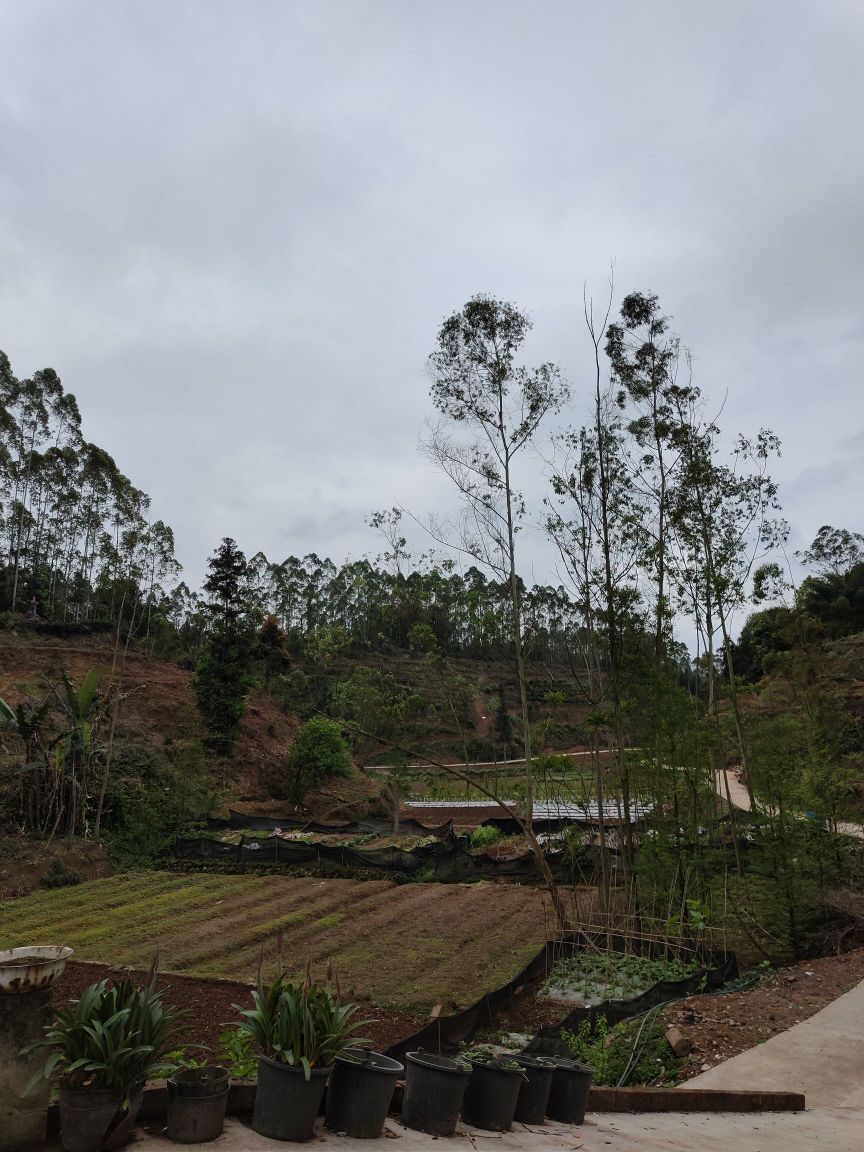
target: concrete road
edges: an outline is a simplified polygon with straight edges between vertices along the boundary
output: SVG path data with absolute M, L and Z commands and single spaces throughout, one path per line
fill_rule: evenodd
M 520 1125 L 505 1135 L 461 1127 L 454 1139 L 437 1138 L 407 1130 L 397 1121 L 388 1119 L 384 1145 L 399 1152 L 533 1152 L 727 1152 L 823 1152 L 859 1152 L 864 1145 L 864 1113 L 853 1110 L 822 1110 L 793 1114 L 692 1114 L 590 1115 L 579 1129 L 550 1122 L 540 1128 Z M 217 1152 L 269 1152 L 294 1146 L 261 1137 L 236 1120 L 228 1120 L 222 1138 L 207 1146 Z M 333 1135 L 319 1130 L 313 1146 L 323 1152 L 373 1152 L 383 1144 Z M 161 1137 L 141 1135 L 129 1146 L 139 1152 L 175 1152 L 178 1146 Z
M 861 1109 L 862 1127 L 861 1146 L 864 1150 L 864 980 L 855 987 L 808 1019 L 686 1082 L 682 1089 L 698 1088 L 740 1090 L 780 1090 L 804 1093 L 808 1108 Z
M 723 800 L 730 801 L 733 806 L 746 811 L 751 807 L 749 794 L 746 787 L 741 783 L 734 771 L 724 770 L 716 772 L 714 779 L 714 786 L 717 793 Z M 864 839 L 864 826 L 859 823 L 840 821 L 836 824 L 838 833 L 859 839 Z

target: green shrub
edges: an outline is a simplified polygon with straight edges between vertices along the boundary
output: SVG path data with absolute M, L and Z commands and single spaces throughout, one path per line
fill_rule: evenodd
M 583 1021 L 577 1032 L 562 1031 L 561 1035 L 574 1059 L 587 1064 L 594 1069 L 594 1083 L 607 1086 L 655 1084 L 669 1082 L 679 1064 L 665 1039 L 664 1026 L 656 1013 L 610 1026 L 604 1016 Z
M 219 1035 L 218 1048 L 218 1059 L 228 1066 L 232 1078 L 250 1080 L 257 1078 L 257 1058 L 252 1050 L 252 1037 L 244 1030 L 238 1028 L 233 1030 L 226 1030 Z
M 288 754 L 287 763 L 291 796 L 297 803 L 301 802 L 308 791 L 321 785 L 330 779 L 351 776 L 351 770 L 349 749 L 338 724 L 324 717 L 316 716 L 305 722 L 300 728 Z
M 112 859 L 123 868 L 149 867 L 170 848 L 175 837 L 184 830 L 194 817 L 206 814 L 215 800 L 208 767 L 198 741 L 178 739 L 172 743 L 168 759 L 150 745 L 122 744 L 116 748 L 105 825 L 105 842 Z
M 501 838 L 501 833 L 499 829 L 491 825 L 481 825 L 474 829 L 471 835 L 471 844 L 472 848 L 478 848 L 485 847 L 500 840 Z
M 79 873 L 67 867 L 61 859 L 54 859 L 47 873 L 39 881 L 40 886 L 47 889 L 55 889 L 77 885 L 81 883 L 82 879 Z

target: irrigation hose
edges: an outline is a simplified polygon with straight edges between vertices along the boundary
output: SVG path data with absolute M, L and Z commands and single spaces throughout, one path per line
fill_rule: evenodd
M 623 1087 L 632 1069 L 638 1062 L 638 1057 L 642 1056 L 639 1047 L 639 1041 L 646 1024 L 647 1024 L 653 1013 L 658 1014 L 660 1009 L 676 1001 L 672 1001 L 659 1004 L 648 1010 L 643 1015 L 643 1019 L 635 1039 L 629 1060 L 616 1086 L 617 1087 Z
M 672 1000 L 663 1002 L 650 1008 L 642 1014 L 643 1019 L 636 1036 L 630 1058 L 616 1087 L 623 1087 L 642 1054 L 639 1048 L 639 1041 L 646 1024 L 653 1013 L 658 1014 L 660 1010 L 690 998 L 694 993 L 686 996 L 678 997 Z M 761 974 L 757 972 L 752 974 L 745 982 L 736 984 L 734 988 L 723 988 L 701 994 L 713 996 L 718 996 L 744 990 L 756 984 Z M 634 1020 L 640 1018 L 636 1016 Z

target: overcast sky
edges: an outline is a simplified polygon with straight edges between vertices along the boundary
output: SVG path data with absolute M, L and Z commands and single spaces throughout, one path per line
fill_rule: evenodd
M 79 399 L 86 437 L 104 446 L 176 533 L 177 552 L 194 584 L 223 534 L 276 560 L 314 550 L 337 561 L 379 549 L 363 517 L 397 501 L 422 517 L 453 498 L 416 449 L 429 404 L 424 364 L 442 318 L 480 290 L 515 301 L 535 318 L 528 359 L 557 361 L 573 386 L 573 421 L 584 417 L 592 369 L 580 317 L 583 282 L 602 295 L 612 259 L 619 291 L 655 291 L 695 358 L 696 381 L 718 406 L 728 393 L 721 423 L 732 432 L 771 426 L 784 442 L 776 472 L 796 548 L 807 544 L 822 522 L 864 531 L 864 5 L 861 1 L 525 0 L 246 0 L 0 1 L 0 342 L 19 377 L 50 364 Z M 534 579 L 550 580 L 549 555 L 535 534 L 525 544 Z

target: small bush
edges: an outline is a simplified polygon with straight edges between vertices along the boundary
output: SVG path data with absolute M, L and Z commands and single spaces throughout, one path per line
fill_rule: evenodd
M 593 1023 L 589 1020 L 583 1021 L 577 1032 L 562 1031 L 561 1036 L 567 1044 L 573 1058 L 594 1068 L 594 1083 L 607 1086 L 657 1084 L 667 1082 L 673 1077 L 678 1062 L 665 1039 L 664 1026 L 656 1016 L 652 1019 L 638 1018 L 610 1026 L 604 1016 L 600 1016 Z
M 47 873 L 39 881 L 40 886 L 47 889 L 55 889 L 78 885 L 82 882 L 82 877 L 75 870 L 68 868 L 62 860 L 54 859 Z
M 491 825 L 483 825 L 474 829 L 471 835 L 471 844 L 472 848 L 478 848 L 485 847 L 500 840 L 501 838 L 501 833 L 499 829 Z
M 291 796 L 299 804 L 307 792 L 333 778 L 351 776 L 351 770 L 349 749 L 338 724 L 324 717 L 315 716 L 302 725 L 288 754 L 287 762 Z
M 224 1031 L 219 1035 L 218 1054 L 219 1061 L 228 1066 L 232 1077 L 236 1079 L 252 1080 L 257 1078 L 257 1058 L 252 1050 L 252 1041 L 250 1035 L 238 1029 Z

